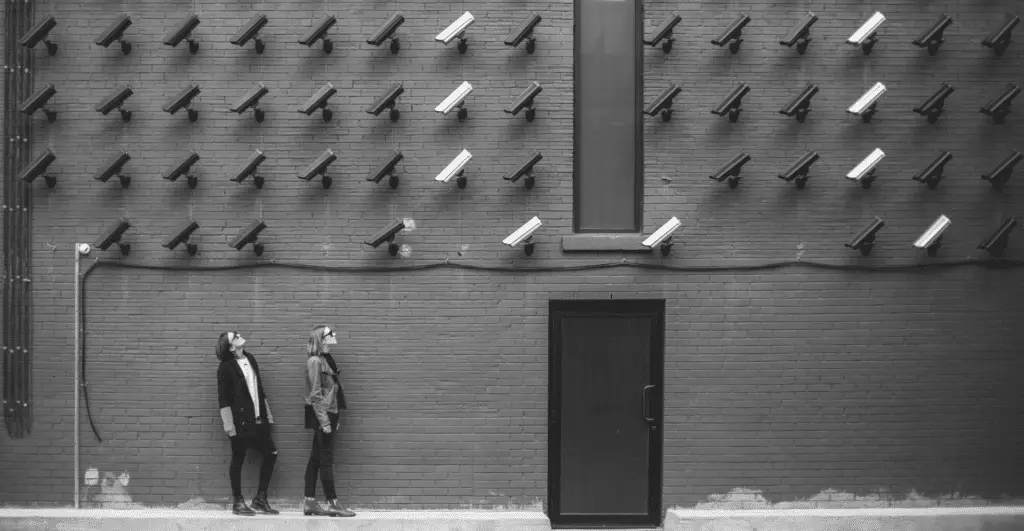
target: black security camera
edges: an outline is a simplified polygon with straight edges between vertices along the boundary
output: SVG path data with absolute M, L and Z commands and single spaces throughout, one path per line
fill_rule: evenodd
M 390 50 L 392 54 L 397 54 L 400 48 L 400 42 L 394 35 L 398 27 L 404 23 L 405 19 L 402 13 L 395 13 L 390 17 L 367 39 L 367 43 L 374 46 L 380 46 L 386 40 L 390 39 Z
M 254 254 L 257 256 L 262 256 L 264 249 L 264 244 L 257 242 L 258 234 L 268 226 L 262 220 L 258 220 L 242 230 L 229 244 L 232 248 L 241 251 L 247 244 L 252 243 Z
M 954 157 L 947 151 L 943 151 L 936 159 L 931 162 L 927 168 L 913 177 L 914 180 L 925 184 L 932 189 L 936 188 L 943 177 L 944 166 Z
M 318 90 L 298 108 L 298 112 L 302 113 L 309 116 L 318 109 L 322 109 L 322 117 L 324 122 L 330 122 L 333 115 L 332 111 L 326 107 L 330 97 L 336 93 L 337 89 L 329 82 Z
M 505 38 L 504 43 L 509 46 L 516 47 L 525 39 L 527 42 L 526 51 L 531 54 L 535 51 L 536 40 L 533 36 L 534 27 L 543 19 L 535 13 L 531 13 L 516 27 Z
M 43 41 L 46 45 L 49 56 L 55 55 L 58 49 L 58 45 L 50 41 L 47 37 L 50 31 L 56 24 L 56 20 L 52 14 L 38 22 L 24 35 L 19 39 L 18 43 L 30 49 L 35 47 L 38 42 Z
M 944 82 L 939 89 L 933 94 L 921 105 L 913 108 L 913 111 L 923 116 L 927 116 L 929 123 L 935 123 L 943 112 L 944 102 L 947 97 L 954 92 L 954 88 Z
M 821 157 L 814 151 L 809 151 L 796 161 L 785 171 L 777 176 L 782 179 L 788 182 L 795 181 L 797 189 L 803 189 L 809 177 L 809 167 Z
M 534 150 L 525 157 L 504 175 L 503 179 L 514 183 L 518 181 L 521 177 L 525 176 L 524 184 L 526 189 L 533 189 L 535 182 L 535 178 L 533 175 L 533 168 L 537 162 L 543 159 L 542 155 L 539 151 Z
M 739 183 L 741 170 L 744 165 L 751 160 L 750 156 L 744 152 L 740 152 L 716 172 L 708 177 L 721 183 L 727 179 L 730 188 L 736 188 Z
M 55 88 L 53 84 L 48 83 L 36 91 L 26 100 L 22 103 L 19 109 L 22 113 L 30 116 L 40 109 L 42 109 L 46 116 L 49 123 L 53 123 L 56 120 L 57 112 L 45 108 L 46 104 L 56 92 Z
M 122 217 L 109 226 L 94 246 L 105 252 L 112 244 L 117 243 L 120 251 L 123 255 L 127 255 L 130 251 L 130 244 L 121 242 L 122 235 L 133 226 L 128 218 Z
M 400 112 L 395 106 L 397 97 L 405 91 L 402 83 L 395 83 L 390 86 L 388 90 L 371 103 L 365 110 L 368 113 L 377 116 L 385 109 L 389 109 L 390 118 L 393 123 L 399 120 Z
M 681 21 L 681 16 L 673 13 L 668 15 L 665 19 L 644 38 L 643 45 L 656 46 L 660 41 L 662 44 L 662 49 L 664 53 L 669 53 L 675 40 L 672 36 L 674 27 Z
M 262 13 L 256 13 L 245 25 L 240 28 L 230 40 L 230 43 L 239 46 L 244 46 L 250 40 L 254 40 L 257 53 L 262 54 L 265 48 L 264 42 L 257 36 L 260 30 L 268 23 L 268 19 L 266 15 Z
M 674 98 L 682 90 L 679 84 L 673 84 L 668 87 L 654 100 L 643 109 L 643 113 L 652 116 L 654 116 L 661 112 L 662 120 L 666 122 L 671 120 L 673 110 L 672 106 Z
M 120 43 L 122 52 L 126 55 L 130 53 L 132 46 L 130 42 L 123 40 L 123 33 L 133 23 L 127 14 L 120 14 L 95 41 L 96 44 L 106 48 L 116 40 Z
M 191 33 L 200 23 L 199 17 L 194 13 L 190 13 L 165 35 L 163 39 L 164 44 L 175 48 L 183 40 L 187 40 L 190 53 L 194 55 L 198 52 L 199 47 L 199 43 L 195 40 L 191 38 Z
M 396 189 L 399 184 L 399 177 L 395 173 L 395 167 L 404 157 L 400 150 L 394 149 L 373 169 L 367 175 L 366 180 L 376 183 L 379 183 L 385 176 L 389 176 L 389 184 L 392 189 Z
M 166 170 L 161 173 L 162 177 L 173 182 L 177 180 L 181 175 L 186 175 L 188 187 L 193 190 L 198 182 L 198 177 L 191 173 L 191 167 L 200 160 L 199 154 L 192 150 L 186 157 L 174 163 Z
M 1018 151 L 1014 150 L 1011 155 L 1002 161 L 996 168 L 989 172 L 982 175 L 980 179 L 989 181 L 994 189 L 999 190 L 1003 187 L 1011 175 L 1016 164 L 1020 162 L 1024 158 L 1024 154 Z
M 404 220 L 400 219 L 396 219 L 367 239 L 364 243 L 374 248 L 385 242 L 389 242 L 388 251 L 391 256 L 396 256 L 399 249 L 399 245 L 393 242 L 397 233 L 405 228 Z
M 259 82 L 243 95 L 229 110 L 236 113 L 241 114 L 250 108 L 253 108 L 256 121 L 260 123 L 264 120 L 265 114 L 263 109 L 258 108 L 259 100 L 269 91 L 262 82 Z
M 337 159 L 337 155 L 330 149 L 326 149 L 322 154 L 298 173 L 298 178 L 308 182 L 318 175 L 322 176 L 322 187 L 325 189 L 330 188 L 332 184 L 332 178 L 325 174 L 329 165 Z
M 178 93 L 165 103 L 162 109 L 172 115 L 184 107 L 187 111 L 190 122 L 195 122 L 198 117 L 198 111 L 190 107 L 192 100 L 202 91 L 197 83 L 193 82 L 180 90 Z
M 262 189 L 264 182 L 264 178 L 254 174 L 259 166 L 266 158 L 265 154 L 259 149 L 255 149 L 253 154 L 247 160 L 244 164 L 240 166 L 231 180 L 237 183 L 242 183 L 249 175 L 253 175 L 254 183 L 256 187 Z
M 526 108 L 525 117 L 528 122 L 532 122 L 535 116 L 534 100 L 535 96 L 543 90 L 540 84 L 536 81 L 532 81 L 509 106 L 504 109 L 504 112 L 515 116 L 524 108 Z
M 743 41 L 741 34 L 744 27 L 751 21 L 752 18 L 741 12 L 736 19 L 716 38 L 710 42 L 720 47 L 729 44 L 730 53 L 735 54 L 738 52 L 740 45 Z
M 34 160 L 20 172 L 17 178 L 29 183 L 33 182 L 38 176 L 43 175 L 47 187 L 53 189 L 56 184 L 56 177 L 51 175 L 46 171 L 48 167 L 56 158 L 50 149 L 46 149 L 43 153 Z
M 799 123 L 803 123 L 806 119 L 807 113 L 811 110 L 809 106 L 811 98 L 819 91 L 818 85 L 809 82 L 800 93 L 784 107 L 778 112 L 790 117 L 795 116 Z
M 1021 91 L 1020 86 L 1015 83 L 1010 83 L 1004 93 L 980 109 L 980 112 L 992 117 L 994 123 L 999 124 L 1003 124 L 1007 115 L 1011 112 L 1011 105 L 1012 101 Z
M 323 40 L 322 46 L 325 53 L 330 54 L 333 49 L 333 43 L 327 36 L 328 30 L 335 25 L 337 20 L 335 16 L 328 14 L 317 24 L 310 29 L 298 42 L 303 45 L 310 47 L 318 40 Z
M 810 29 L 818 19 L 818 16 L 811 12 L 807 12 L 801 19 L 785 36 L 778 44 L 792 48 L 795 44 L 800 55 L 805 54 L 808 45 L 811 40 L 810 33 Z
M 107 182 L 111 176 L 115 175 L 119 178 L 122 188 L 128 188 L 130 185 L 131 177 L 121 173 L 123 166 L 132 159 L 128 152 L 124 150 L 120 150 L 107 160 L 103 167 L 100 168 L 94 176 L 94 179 L 103 182 Z
M 132 115 L 132 111 L 125 110 L 121 108 L 125 101 L 134 94 L 130 85 L 126 83 L 117 87 L 103 100 L 95 106 L 95 110 L 105 116 L 114 109 L 118 109 L 123 122 L 130 122 Z
M 1002 24 L 980 43 L 984 46 L 992 48 L 997 56 L 1001 57 L 1011 42 L 1011 32 L 1020 20 L 1018 16 L 1011 14 L 1007 14 Z
M 911 43 L 919 47 L 927 47 L 929 55 L 933 56 L 936 55 L 942 43 L 944 42 L 943 35 L 944 30 L 953 22 L 952 18 L 944 13 L 927 31 Z
M 845 244 L 846 247 L 860 251 L 863 256 L 868 256 L 875 244 L 875 235 L 885 224 L 881 218 L 875 216 L 874 220 L 865 227 L 851 240 Z
M 1008 242 L 1009 235 L 1018 223 L 1012 215 L 1002 223 L 1003 224 L 991 235 L 982 242 L 977 248 L 987 251 L 993 256 L 997 257 L 1001 256 Z
M 173 235 L 161 243 L 161 246 L 173 251 L 179 245 L 184 244 L 189 255 L 194 257 L 198 250 L 198 245 L 188 241 L 190 237 L 199 227 L 198 223 L 194 221 L 190 221 L 185 226 L 181 228 Z
M 742 98 L 750 91 L 750 87 L 744 83 L 740 82 L 722 101 L 718 106 L 711 110 L 712 113 L 721 116 L 728 115 L 730 122 L 737 122 L 741 110 Z

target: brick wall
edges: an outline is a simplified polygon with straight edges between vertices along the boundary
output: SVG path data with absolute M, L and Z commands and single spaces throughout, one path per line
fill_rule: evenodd
M 709 267 L 706 271 L 665 271 L 630 268 L 558 271 L 563 266 L 622 261 L 620 254 L 564 255 L 558 242 L 572 227 L 572 4 L 535 2 L 435 4 L 401 2 L 145 2 L 112 5 L 42 1 L 36 11 L 57 16 L 58 56 L 36 52 L 36 82 L 57 84 L 58 123 L 35 122 L 35 147 L 55 150 L 58 188 L 36 190 L 34 209 L 34 423 L 32 437 L 2 443 L 0 501 L 9 505 L 72 504 L 72 243 L 93 241 L 117 216 L 130 216 L 132 252 L 120 262 L 154 269 L 99 267 L 86 280 L 88 381 L 92 412 L 105 442 L 98 444 L 83 414 L 82 467 L 132 476 L 125 489 L 136 503 L 173 506 L 189 500 L 227 501 L 228 446 L 216 411 L 213 345 L 218 332 L 239 330 L 260 362 L 276 419 L 275 438 L 281 452 L 270 497 L 298 502 L 310 435 L 301 428 L 302 345 L 309 326 L 324 322 L 338 328 L 348 401 L 335 468 L 341 493 L 359 507 L 521 506 L 542 502 L 546 495 L 547 300 L 563 298 L 666 298 L 665 506 L 692 505 L 735 487 L 758 488 L 772 501 L 800 499 L 830 487 L 862 493 L 882 489 L 995 497 L 1022 494 L 1019 418 L 1021 271 L 970 266 L 891 270 L 868 269 L 986 258 L 976 246 L 1010 215 L 1022 216 L 1019 182 L 997 193 L 978 177 L 1022 144 L 1022 124 L 1013 114 L 1001 127 L 977 111 L 1024 71 L 1021 49 L 1013 45 L 1001 59 L 978 43 L 1015 4 L 898 3 L 866 7 L 817 2 L 779 6 L 651 1 L 645 8 L 648 29 L 672 11 L 683 15 L 671 54 L 645 48 L 645 98 L 648 102 L 672 81 L 683 85 L 671 123 L 645 117 L 645 232 L 675 215 L 684 221 L 671 256 L 626 256 L 643 263 Z M 162 35 L 190 9 L 201 15 L 199 55 L 161 45 Z M 402 233 L 403 259 L 360 242 L 395 217 L 412 218 L 417 228 Z M 120 9 L 131 9 L 130 56 L 91 43 Z M 296 44 L 301 33 L 327 11 L 338 15 L 332 55 Z M 398 190 L 363 181 L 382 153 L 396 146 L 405 153 Z M 263 55 L 227 42 L 255 9 L 269 14 Z M 365 44 L 365 38 L 395 10 L 405 13 L 399 56 Z M 465 56 L 431 39 L 466 9 L 477 17 Z M 130 124 L 91 110 L 119 81 L 133 83 Z M 191 147 L 201 152 L 196 190 L 161 179 L 159 173 Z M 161 112 L 163 103 L 190 80 L 200 83 L 199 122 Z M 503 36 L 531 10 L 541 15 L 536 54 L 502 45 Z M 101 163 L 120 147 L 130 150 L 131 188 L 90 179 Z M 501 181 L 501 175 L 531 148 L 544 152 L 533 191 Z M 338 152 L 330 190 L 296 179 L 297 172 L 327 147 Z M 505 248 L 499 240 L 535 214 L 544 221 L 533 257 Z M 225 110 L 257 80 L 268 86 L 263 124 Z M 889 17 L 870 56 L 843 42 L 877 8 Z M 776 43 L 807 9 L 820 15 L 805 56 Z M 474 84 L 465 124 L 431 110 L 463 79 Z M 889 87 L 870 125 L 845 114 L 844 109 L 877 80 Z M 405 83 L 398 124 L 362 111 L 395 80 Z M 229 182 L 232 171 L 257 147 L 266 152 L 264 189 Z M 935 259 L 909 245 L 940 213 L 954 220 Z M 742 10 L 753 16 L 737 56 L 708 43 Z M 943 12 L 955 18 L 937 57 L 909 44 Z M 738 80 L 752 86 L 737 124 L 708 112 Z M 295 109 L 327 80 L 336 86 L 331 124 Z M 805 190 L 774 177 L 809 148 L 821 154 Z M 868 191 L 842 177 L 876 146 L 888 153 Z M 267 222 L 261 259 L 225 244 L 258 216 Z M 533 124 L 501 110 L 534 79 L 543 85 Z M 158 245 L 189 217 L 199 222 L 197 258 Z M 431 179 L 463 148 L 473 151 L 465 191 Z M 910 111 L 943 82 L 956 87 L 937 125 Z M 752 156 L 735 191 L 706 177 L 741 149 Z M 869 258 L 842 246 L 876 214 L 887 221 Z M 777 111 L 809 81 L 821 88 L 803 125 Z M 910 179 L 945 148 L 955 156 L 934 191 Z M 550 271 L 518 272 L 447 267 L 391 272 L 387 269 L 447 261 L 491 268 L 544 267 Z M 749 272 L 729 268 L 796 261 L 837 267 L 787 266 Z M 120 261 L 115 248 L 82 260 Z M 255 486 L 256 463 L 242 473 L 247 491 Z M 1007 257 L 1022 258 L 1015 234 Z

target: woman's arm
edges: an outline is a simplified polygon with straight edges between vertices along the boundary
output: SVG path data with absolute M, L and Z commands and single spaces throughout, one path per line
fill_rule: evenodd
M 233 398 L 233 384 L 226 365 L 223 362 L 218 368 L 217 376 L 218 380 L 218 401 L 224 430 L 230 436 L 234 436 L 236 432 L 233 421 L 233 415 L 231 409 Z
M 329 406 L 321 388 L 322 369 L 320 360 L 313 356 L 307 359 L 307 377 L 310 384 L 310 394 L 307 401 L 312 405 L 318 421 L 321 427 L 326 433 L 330 433 L 331 429 L 327 411 Z

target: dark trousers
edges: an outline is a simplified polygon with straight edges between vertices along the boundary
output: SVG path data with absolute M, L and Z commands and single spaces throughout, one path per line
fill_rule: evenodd
M 329 420 L 332 426 L 332 432 L 328 434 L 319 428 L 314 429 L 312 448 L 305 472 L 305 479 L 304 496 L 308 498 L 315 498 L 316 482 L 318 470 L 326 499 L 331 500 L 336 499 L 335 483 L 333 472 L 333 450 L 332 445 L 338 418 L 338 414 L 329 414 Z
M 269 423 L 264 422 L 256 425 L 254 435 L 238 435 L 230 437 L 232 453 L 229 474 L 233 497 L 238 498 L 242 497 L 241 484 L 241 471 L 247 449 L 252 448 L 262 454 L 262 461 L 259 480 L 258 492 L 267 492 L 277 457 L 277 450 L 270 436 Z

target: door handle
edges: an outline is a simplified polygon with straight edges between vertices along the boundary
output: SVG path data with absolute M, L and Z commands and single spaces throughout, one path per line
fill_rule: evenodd
M 643 388 L 642 395 L 642 415 L 645 421 L 652 423 L 656 421 L 650 414 L 650 398 L 649 391 L 657 386 L 654 385 L 648 385 Z

